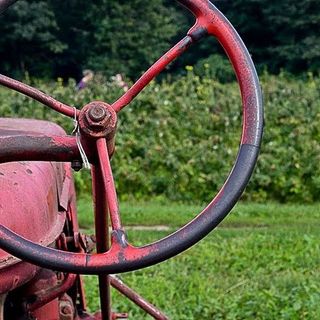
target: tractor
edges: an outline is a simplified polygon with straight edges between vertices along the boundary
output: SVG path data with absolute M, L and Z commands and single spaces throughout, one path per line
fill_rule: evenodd
M 262 96 L 258 78 L 250 55 L 238 34 L 221 12 L 209 0 L 177 0 L 195 15 L 195 23 L 183 38 L 158 60 L 115 102 L 92 101 L 79 109 L 59 101 L 39 90 L 4 75 L 0 75 L 0 84 L 27 96 L 72 119 L 76 123 L 73 135 L 67 135 L 61 127 L 48 121 L 29 119 L 0 118 L 0 320 L 88 320 L 101 319 L 106 320 L 126 318 L 128 314 L 113 312 L 111 307 L 110 286 L 122 293 L 156 319 L 169 319 L 164 314 L 121 281 L 117 274 L 151 266 L 173 257 L 194 245 L 209 233 L 225 218 L 241 196 L 255 167 L 260 147 L 263 128 Z M 216 37 L 229 58 L 238 80 L 242 99 L 242 133 L 238 153 L 234 165 L 220 190 L 202 212 L 180 229 L 161 240 L 138 247 L 129 243 L 120 213 L 110 159 L 115 151 L 118 114 L 170 63 L 192 46 L 211 36 Z M 83 166 L 91 169 L 95 227 L 95 236 L 85 235 L 78 227 L 75 189 L 73 179 L 73 170 L 80 170 Z M 95 275 L 99 278 L 100 310 L 93 314 L 87 312 L 82 275 Z M 4 11 L 17 0 L 0 0 L 0 14 Z

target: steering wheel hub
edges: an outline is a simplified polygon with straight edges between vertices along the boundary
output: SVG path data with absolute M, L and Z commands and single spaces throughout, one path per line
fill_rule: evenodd
M 112 107 L 108 104 L 104 102 L 98 101 L 94 101 L 84 106 L 80 112 L 78 120 L 81 132 L 88 136 L 96 139 L 99 138 L 106 138 L 110 139 L 114 137 L 115 132 L 117 125 L 117 117 L 116 113 Z

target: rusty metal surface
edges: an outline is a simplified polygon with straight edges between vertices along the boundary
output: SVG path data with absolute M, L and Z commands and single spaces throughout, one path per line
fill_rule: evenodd
M 80 159 L 80 154 L 74 137 L 70 137 L 50 136 L 29 134 L 8 136 L 7 134 L 0 130 L 0 163 L 22 161 L 57 161 L 61 162 L 77 160 Z
M 71 274 L 67 274 L 62 282 L 58 283 L 54 283 L 49 286 L 47 282 L 41 287 L 36 289 L 39 289 L 37 290 L 33 290 L 32 295 L 33 293 L 34 300 L 32 303 L 28 304 L 27 309 L 30 311 L 34 311 L 59 297 L 64 293 L 68 291 L 74 284 L 76 280 L 77 276 L 78 275 Z
M 110 159 L 104 155 L 108 154 L 108 149 L 106 141 L 103 139 L 98 139 L 96 142 L 97 150 L 99 158 L 99 162 L 101 170 L 101 186 L 100 195 L 104 195 L 107 202 L 108 212 L 109 210 L 110 220 L 111 226 L 113 230 L 122 230 L 119 207 L 115 185 L 110 162 Z M 97 194 L 93 196 L 96 198 Z
M 81 159 L 75 136 L 66 136 L 65 132 L 59 126 L 47 121 L 23 119 L 0 118 L 0 163 L 18 161 L 56 161 L 63 162 Z M 94 157 L 89 149 L 85 151 L 92 162 Z
M 32 313 L 32 318 L 30 319 L 43 320 L 60 320 L 59 317 L 59 312 L 58 299 L 56 299 L 56 300 L 49 303 Z
M 58 200 L 57 172 L 62 170 L 60 164 L 40 162 L 13 162 L 11 163 L 0 164 L 0 223 L 10 228 L 21 235 L 31 240 L 46 246 L 54 242 L 62 230 L 65 219 L 65 213 L 59 211 Z M 59 134 L 63 133 L 62 129 L 56 125 L 40 121 L 5 120 L 0 118 L 0 136 L 1 130 L 5 130 L 11 134 L 16 134 L 16 128 L 19 128 L 20 133 L 31 128 L 33 132 L 42 131 L 46 133 L 54 133 Z M 17 262 L 17 259 L 0 250 L 0 269 Z M 63 187 L 64 180 L 60 182 Z M 63 175 L 60 179 L 64 179 Z
M 22 262 L 13 264 L 11 262 L 7 267 L 0 270 L 0 294 L 7 293 L 21 286 L 29 281 L 36 275 L 40 268 L 28 263 Z
M 81 157 L 75 136 L 68 136 L 59 126 L 47 121 L 38 120 L 22 119 L 0 118 L 0 163 L 23 161 L 47 161 L 64 162 L 81 161 Z M 95 150 L 90 147 L 92 141 L 83 140 L 83 147 L 88 158 L 91 163 L 97 162 L 97 155 Z M 107 141 L 109 156 L 112 157 L 115 149 L 115 140 L 113 134 Z
M 2 225 L 13 230 L 23 236 L 34 242 L 47 246 L 54 242 L 58 236 L 62 231 L 65 220 L 65 212 L 58 212 L 58 205 L 57 190 L 55 182 L 54 170 L 49 163 L 10 163 L 10 164 L 0 164 L 0 221 Z M 5 268 L 10 264 L 17 261 L 2 250 L 0 252 L 0 269 Z
M 113 138 L 115 134 L 117 123 L 117 117 L 116 113 L 112 107 L 108 104 L 100 101 L 93 101 L 82 108 L 79 115 L 78 120 L 81 132 L 92 138 L 105 138 L 109 140 Z
M 96 247 L 97 253 L 102 254 L 108 251 L 110 245 L 108 223 L 108 218 L 107 214 L 108 210 L 108 206 L 103 183 L 103 178 L 100 166 L 92 166 L 92 188 L 94 203 L 95 232 L 96 236 Z M 100 297 L 101 316 L 100 314 L 102 320 L 111 320 L 111 305 L 110 282 L 110 278 L 108 274 L 105 273 L 98 276 Z
M 154 64 L 142 75 L 139 79 L 125 94 L 112 104 L 113 109 L 118 112 L 132 101 L 150 82 L 174 60 L 188 49 L 192 43 L 192 37 L 186 36 L 172 48 L 166 53 Z

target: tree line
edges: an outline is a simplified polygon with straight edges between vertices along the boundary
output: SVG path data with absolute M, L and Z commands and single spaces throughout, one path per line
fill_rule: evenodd
M 154 61 L 184 35 L 193 22 L 193 17 L 173 0 L 132 0 L 128 1 L 104 0 L 87 1 L 75 0 L 20 0 L 1 17 L 0 32 L 0 72 L 22 78 L 26 71 L 32 76 L 48 78 L 65 78 L 72 77 L 78 80 L 84 68 L 89 68 L 109 76 L 120 72 L 130 78 L 136 78 Z M 277 73 L 283 69 L 293 73 L 300 73 L 306 71 L 317 73 L 320 68 L 320 36 L 319 32 L 320 14 L 320 2 L 316 0 L 279 0 L 275 2 L 260 0 L 221 0 L 213 3 L 224 13 L 237 29 L 247 45 L 259 69 L 266 69 L 270 72 Z M 222 51 L 217 42 L 211 39 L 201 43 L 198 47 L 191 50 L 170 67 L 170 71 L 174 74 L 180 73 L 185 64 L 191 65 L 205 61 L 213 69 L 218 56 Z

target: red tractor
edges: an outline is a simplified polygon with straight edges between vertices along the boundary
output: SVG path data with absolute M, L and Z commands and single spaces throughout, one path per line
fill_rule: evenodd
M 60 102 L 38 90 L 0 74 L 0 84 L 28 96 L 73 119 L 76 124 L 75 135 L 69 136 L 58 126 L 52 123 L 38 120 L 0 119 L 0 248 L 0 320 L 33 319 L 43 320 L 110 319 L 125 318 L 126 314 L 112 313 L 110 303 L 110 284 L 156 319 L 168 318 L 120 281 L 114 274 L 135 270 L 158 263 L 176 255 L 198 242 L 219 224 L 227 215 L 241 195 L 254 169 L 260 146 L 263 124 L 262 98 L 258 78 L 250 56 L 239 36 L 229 22 L 213 4 L 206 0 L 178 0 L 194 14 L 196 21 L 185 37 L 160 58 L 125 94 L 112 104 L 96 101 L 89 103 L 80 110 Z M 243 109 L 243 129 L 238 155 L 234 165 L 222 188 L 207 207 L 186 225 L 167 237 L 156 242 L 139 247 L 132 246 L 127 240 L 126 233 L 121 221 L 110 161 L 114 151 L 118 113 L 135 98 L 144 87 L 172 61 L 207 35 L 216 37 L 222 45 L 234 68 L 241 90 Z M 95 237 L 89 237 L 79 231 L 75 204 L 76 198 L 71 169 L 79 169 L 83 165 L 91 168 L 95 223 Z M 81 274 L 93 274 L 99 276 L 101 310 L 93 315 L 87 313 Z M 16 0 L 0 0 L 0 13 L 7 9 Z

